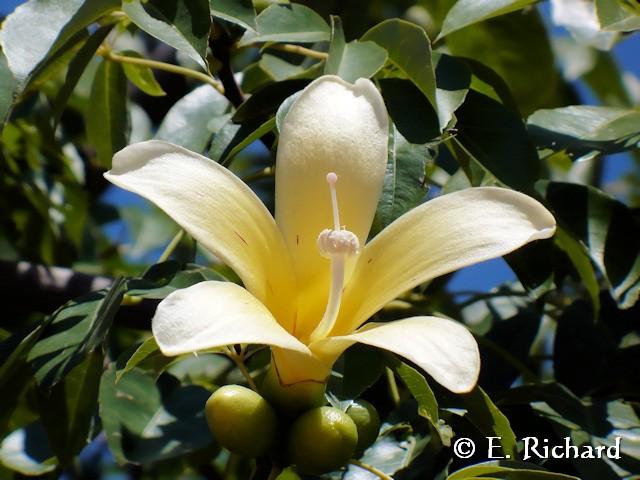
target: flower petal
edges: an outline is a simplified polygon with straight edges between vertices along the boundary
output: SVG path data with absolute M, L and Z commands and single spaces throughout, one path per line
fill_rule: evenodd
M 425 203 L 402 216 L 377 235 L 362 251 L 350 281 L 345 290 L 340 314 L 332 335 L 342 335 L 352 332 L 378 310 L 402 293 L 425 281 L 470 265 L 504 255 L 532 241 L 551 237 L 555 231 L 555 219 L 545 207 L 532 198 L 518 192 L 502 188 L 486 187 L 468 189 L 441 196 Z
M 424 370 L 439 383 L 451 391 L 457 393 L 469 392 L 476 384 L 480 368 L 480 358 L 477 344 L 472 334 L 462 325 L 454 321 L 436 317 L 419 316 L 386 323 L 371 323 L 351 335 L 331 337 L 311 345 L 310 349 L 320 357 L 332 356 L 336 358 L 353 343 L 362 343 L 391 351 L 411 361 Z
M 107 179 L 118 186 L 136 193 L 153 202 L 162 209 L 208 250 L 216 255 L 239 275 L 247 289 L 270 309 L 276 318 L 287 328 L 292 327 L 296 307 L 290 298 L 295 298 L 295 281 L 290 261 L 280 234 L 273 218 L 261 201 L 244 183 L 229 171 L 209 159 L 178 146 L 158 141 L 135 143 L 114 155 L 112 169 L 104 175 Z
M 267 308 L 245 289 L 230 282 L 207 281 L 173 292 L 159 304 L 152 322 L 152 332 L 163 354 L 172 356 L 227 345 L 243 343 L 262 344 L 294 350 L 303 354 L 309 354 L 308 348 L 285 330 L 274 318 Z
M 363 246 L 369 232 L 382 187 L 387 159 L 388 117 L 381 95 L 370 80 L 360 79 L 354 84 L 350 84 L 335 76 L 323 76 L 311 83 L 296 100 L 285 118 L 278 146 L 276 176 L 276 220 L 291 254 L 299 291 L 299 316 L 311 330 L 322 316 L 329 292 L 329 261 L 319 255 L 316 244 L 319 233 L 324 229 L 333 227 L 330 194 L 325 175 L 332 171 L 338 174 L 337 193 L 341 224 L 357 235 Z

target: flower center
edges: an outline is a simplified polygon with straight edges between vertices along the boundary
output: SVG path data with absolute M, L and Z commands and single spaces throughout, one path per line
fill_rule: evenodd
M 355 234 L 342 228 L 340 224 L 336 187 L 338 176 L 333 172 L 329 172 L 326 178 L 330 191 L 334 225 L 334 229 L 325 229 L 318 236 L 317 244 L 320 255 L 331 260 L 331 282 L 327 306 L 321 321 L 312 333 L 310 338 L 311 342 L 325 338 L 332 330 L 337 319 L 341 302 L 344 283 L 345 264 L 347 257 L 357 254 L 359 249 L 359 241 Z

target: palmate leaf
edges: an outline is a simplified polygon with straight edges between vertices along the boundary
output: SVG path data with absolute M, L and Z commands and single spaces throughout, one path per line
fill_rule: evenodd
M 353 83 L 359 78 L 368 78 L 374 75 L 384 65 L 387 60 L 387 52 L 372 41 L 359 42 L 355 40 L 346 44 L 341 19 L 336 16 L 331 16 L 332 31 L 329 55 L 326 61 L 324 73 L 337 75 L 349 82 Z
M 207 426 L 204 416 L 204 406 L 210 392 L 201 387 L 193 385 L 181 385 L 172 375 L 164 374 L 157 384 L 154 378 L 136 369 L 131 370 L 116 383 L 116 375 L 115 368 L 111 367 L 102 376 L 99 395 L 100 415 L 110 449 L 119 462 L 147 463 L 179 456 L 189 452 L 205 449 L 213 443 L 213 438 Z
M 120 3 L 118 0 L 56 0 L 52 1 L 38 0 L 30 0 L 17 8 L 14 12 L 7 17 L 0 32 L 0 45 L 8 61 L 9 66 L 15 77 L 21 84 L 25 83 L 37 66 L 58 49 L 63 46 L 65 42 L 101 16 L 118 7 Z
M 123 65 L 124 71 L 129 81 L 145 93 L 152 96 L 163 96 L 167 94 L 158 83 L 150 67 L 138 65 L 139 64 L 124 63 Z M 129 50 L 130 51 L 118 52 L 122 55 L 135 58 L 143 58 L 142 55 L 135 51 Z
M 95 53 L 104 40 L 112 29 L 112 25 L 104 25 L 97 29 L 82 46 L 69 64 L 64 84 L 57 94 L 53 102 L 53 118 L 54 126 L 58 124 L 67 103 L 86 68 L 94 57 Z
M 448 12 L 444 20 L 441 31 L 436 41 L 453 32 L 475 23 L 509 13 L 514 12 L 537 2 L 537 0 L 491 0 L 487 1 L 465 0 L 458 0 Z
M 199 153 L 203 152 L 209 144 L 213 135 L 224 125 L 230 110 L 230 105 L 227 99 L 210 85 L 203 85 L 196 88 L 175 103 L 165 116 L 154 138 L 179 145 Z
M 38 404 L 42 422 L 45 427 L 51 447 L 62 465 L 69 466 L 73 464 L 75 457 L 89 441 L 89 433 L 93 417 L 95 413 L 98 394 L 98 388 L 103 368 L 104 354 L 100 351 L 94 351 L 87 354 L 83 360 L 69 371 L 61 381 L 51 388 L 43 386 L 38 389 Z
M 90 143 L 95 149 L 98 164 L 104 168 L 110 168 L 113 155 L 128 144 L 130 125 L 126 104 L 127 98 L 123 94 L 126 90 L 127 82 L 122 65 L 106 60 L 100 64 L 96 73 L 86 114 L 86 120 L 87 136 Z
M 606 31 L 613 31 L 628 32 L 640 29 L 640 9 L 637 5 L 633 5 L 634 2 L 628 2 L 625 0 L 595 0 L 597 15 L 602 29 Z
M 493 461 L 467 467 L 457 471 L 446 478 L 446 480 L 473 480 L 483 478 L 501 480 L 579 480 L 577 477 L 551 472 L 535 465 L 521 462 L 505 461 Z
M 401 78 L 408 78 L 422 93 L 435 108 L 436 104 L 436 80 L 434 70 L 431 61 L 431 45 L 428 37 L 424 29 L 412 23 L 398 19 L 393 19 L 384 21 L 370 29 L 361 37 L 361 41 L 373 41 L 379 45 L 387 51 L 389 62 L 399 70 Z
M 465 101 L 456 113 L 458 134 L 455 138 L 456 142 L 483 167 L 503 183 L 526 193 L 532 193 L 534 183 L 539 177 L 541 168 L 536 151 L 527 134 L 524 123 L 517 115 L 505 108 L 500 102 L 472 90 L 468 94 Z
M 571 459 L 582 480 L 595 480 L 625 478 L 631 478 L 640 468 L 639 456 L 640 448 L 640 420 L 637 413 L 629 402 L 619 399 L 593 399 L 581 400 L 565 387 L 557 383 L 543 383 L 543 384 L 523 386 L 514 388 L 504 394 L 500 404 L 509 405 L 530 405 L 536 417 L 540 420 L 549 421 L 555 432 L 555 438 L 550 439 L 551 444 L 563 444 L 565 438 L 569 436 L 572 445 L 581 446 L 613 446 L 617 437 L 621 438 L 620 459 Z
M 576 105 L 562 108 L 538 110 L 527 119 L 527 127 L 530 134 L 538 146 L 559 150 L 563 149 L 572 154 L 581 155 L 596 151 L 604 153 L 613 153 L 623 151 L 637 147 L 640 142 L 640 110 L 631 108 L 622 108 L 595 106 Z
M 364 345 L 356 344 L 346 351 L 334 366 L 327 387 L 328 394 L 339 401 L 347 401 L 355 399 L 361 396 L 381 375 L 384 369 L 385 363 L 385 356 L 380 351 Z
M 516 438 L 510 424 L 509 419 L 505 416 L 481 387 L 477 386 L 472 392 L 459 396 L 467 412 L 465 416 L 476 428 L 480 433 L 486 437 L 500 437 L 500 442 L 504 455 L 512 459 L 516 458 L 517 451 Z
M 21 5 L 4 20 L 0 34 L 0 131 L 11 108 L 13 101 L 54 55 L 65 49 L 67 43 L 76 43 L 73 38 L 80 38 L 82 31 L 98 18 L 119 7 L 120 0 L 30 0 Z
M 256 19 L 256 12 L 251 0 L 210 0 L 210 5 L 212 16 L 237 24 L 246 29 L 256 30 L 257 26 Z
M 310 43 L 324 41 L 328 41 L 330 37 L 330 28 L 323 18 L 313 10 L 303 5 L 293 3 L 289 4 L 273 4 L 260 13 L 256 18 L 257 28 L 257 34 L 248 31 L 241 40 L 239 46 L 262 42 L 281 42 Z
M 425 444 L 422 438 L 415 436 L 407 424 L 400 424 L 392 425 L 388 423 L 384 423 L 381 428 L 381 433 L 376 442 L 367 449 L 360 460 L 364 463 L 372 466 L 388 475 L 392 475 L 410 465 L 413 459 L 418 455 Z M 345 480 L 372 480 L 378 477 L 355 465 L 349 465 L 343 476 L 338 478 Z
M 628 308 L 634 305 L 640 294 L 640 244 L 632 239 L 640 238 L 640 223 L 635 215 L 626 206 L 593 187 L 575 184 L 558 182 L 540 182 L 540 186 L 559 224 L 576 239 L 586 246 L 592 260 L 607 280 L 611 293 L 621 308 Z
M 193 264 L 182 265 L 178 262 L 173 261 L 169 261 L 152 265 L 141 278 L 128 279 L 126 292 L 128 296 L 152 299 L 163 299 L 171 293 L 179 289 L 186 288 L 200 282 L 213 280 L 224 281 L 224 277 L 218 273 L 205 267 Z
M 92 293 L 84 297 L 69 302 L 55 312 L 43 331 L 40 339 L 31 350 L 28 356 L 28 360 L 34 369 L 36 380 L 41 387 L 50 388 L 59 382 L 77 365 L 83 361 L 90 352 L 98 351 L 109 332 L 115 314 L 120 305 L 125 289 L 125 282 L 121 279 L 117 279 L 110 289 Z
M 7 116 L 10 110 L 14 100 L 14 96 L 17 88 L 17 82 L 8 65 L 7 60 L 2 50 L 0 48 L 0 131 L 1 131 Z
M 163 42 L 185 53 L 195 61 L 207 72 L 208 68 L 206 58 L 206 53 L 211 24 L 209 0 L 179 0 L 168 2 L 161 0 L 151 0 L 147 1 L 135 0 L 124 0 L 121 7 L 125 13 L 140 29 L 157 38 Z
M 403 214 L 419 204 L 427 192 L 426 171 L 429 164 L 433 163 L 432 151 L 427 144 L 413 144 L 407 141 L 392 124 L 389 135 L 387 169 L 385 175 L 382 194 L 379 201 L 374 222 L 374 230 L 381 230 Z
M 471 25 L 464 29 L 447 35 L 444 42 L 452 55 L 473 59 L 494 70 L 508 85 L 523 115 L 528 115 L 537 109 L 556 103 L 565 102 L 562 98 L 562 80 L 556 70 L 550 42 L 543 22 L 536 9 L 517 12 L 493 18 L 484 22 Z

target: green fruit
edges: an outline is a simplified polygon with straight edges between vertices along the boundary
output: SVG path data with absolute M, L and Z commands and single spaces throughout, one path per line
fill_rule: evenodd
M 288 458 L 291 463 L 296 465 L 301 473 L 317 475 L 335 470 L 343 466 L 352 458 L 358 439 L 357 427 L 351 418 L 340 410 L 333 407 L 324 406 L 310 410 L 304 413 L 293 423 L 289 435 L 287 449 Z
M 236 385 L 228 385 L 220 388 L 214 392 L 206 402 L 205 415 L 210 429 L 218 441 L 220 445 L 239 455 L 252 458 L 265 455 L 273 445 L 277 432 L 277 417 L 271 405 L 259 394 L 247 388 Z
M 296 414 L 300 412 L 324 405 L 326 404 L 325 393 L 325 383 L 310 381 L 300 382 L 289 385 L 283 385 L 280 381 L 276 370 L 272 363 L 267 373 L 262 384 L 261 393 L 274 405 L 289 414 Z
M 356 448 L 356 453 L 360 454 L 374 442 L 378 436 L 380 428 L 380 418 L 377 411 L 373 405 L 364 399 L 356 399 L 349 407 L 346 411 L 347 415 L 353 420 L 357 428 L 358 434 L 358 442 Z

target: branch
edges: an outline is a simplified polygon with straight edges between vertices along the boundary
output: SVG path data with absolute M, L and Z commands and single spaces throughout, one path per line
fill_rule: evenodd
M 8 319 L 12 317 L 20 317 L 33 312 L 49 314 L 68 301 L 94 291 L 109 287 L 113 282 L 113 278 L 105 276 L 80 273 L 64 267 L 46 266 L 24 261 L 17 262 L 0 260 L 0 290 L 7 301 L 3 302 L 3 317 Z M 136 329 L 148 329 L 158 301 L 154 300 L 145 300 L 135 305 L 121 307 L 116 317 L 116 323 Z
M 320 60 L 325 60 L 328 58 L 328 54 L 324 52 L 314 50 L 304 47 L 298 45 L 286 44 L 273 44 L 266 47 L 269 48 L 274 49 L 290 53 L 301 55 Z
M 117 54 L 104 47 L 99 47 L 97 54 L 108 60 L 119 63 L 138 65 L 177 74 L 195 79 L 202 82 L 210 85 L 222 94 L 225 94 L 225 89 L 218 81 L 209 75 L 187 68 L 172 64 L 144 58 L 130 57 Z

